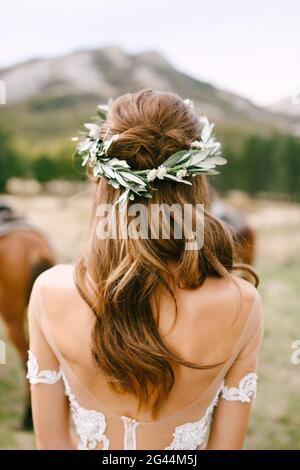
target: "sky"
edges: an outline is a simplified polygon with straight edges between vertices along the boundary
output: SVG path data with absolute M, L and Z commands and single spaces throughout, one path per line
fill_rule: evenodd
M 131 53 L 147 50 L 157 50 L 167 58 L 176 68 L 197 78 L 242 95 L 261 105 L 271 104 L 291 95 L 300 88 L 300 0 L 294 0 L 196 0 L 53 0 L 49 1 L 33 0 L 11 0 L 0 3 L 0 68 L 35 57 L 57 56 L 79 49 L 116 45 Z

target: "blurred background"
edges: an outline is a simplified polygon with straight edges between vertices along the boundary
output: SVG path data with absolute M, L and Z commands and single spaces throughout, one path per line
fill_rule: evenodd
M 192 99 L 197 109 L 215 123 L 217 136 L 223 143 L 224 155 L 229 161 L 213 184 L 224 210 L 243 218 L 255 235 L 255 267 L 259 275 L 265 315 L 265 337 L 261 352 L 258 393 L 245 448 L 260 449 L 291 449 L 300 447 L 300 365 L 292 362 L 292 343 L 300 338 L 300 70 L 299 62 L 300 36 L 300 3 L 295 0 L 271 0 L 246 2 L 213 0 L 209 2 L 191 0 L 166 2 L 157 1 L 86 0 L 82 2 L 52 0 L 48 2 L 11 0 L 1 5 L 0 56 L 0 204 L 13 208 L 14 214 L 0 219 L 0 309 L 5 290 L 1 284 L 2 244 L 20 222 L 18 215 L 26 217 L 26 221 L 40 231 L 60 262 L 71 262 L 79 253 L 87 228 L 91 195 L 78 164 L 72 160 L 74 145 L 71 140 L 83 123 L 89 121 L 98 104 L 123 93 L 149 87 L 178 93 L 181 97 Z M 33 433 L 22 429 L 25 396 L 24 375 L 19 354 L 9 339 L 6 316 L 1 312 L 0 339 L 7 343 L 6 365 L 0 365 L 0 449 L 34 449 Z

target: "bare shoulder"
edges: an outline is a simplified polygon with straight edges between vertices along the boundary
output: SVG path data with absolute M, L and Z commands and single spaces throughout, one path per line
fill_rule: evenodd
M 231 274 L 231 279 L 236 285 L 239 289 L 239 291 L 242 297 L 242 300 L 246 301 L 250 301 L 250 302 L 257 298 L 260 298 L 260 295 L 257 289 L 253 284 L 246 280 L 235 275 Z
M 202 286 L 192 291 L 190 290 L 183 292 L 182 296 L 185 312 L 189 310 L 195 321 L 202 322 L 204 318 L 213 319 L 217 322 L 219 318 L 220 323 L 226 322 L 230 323 L 236 315 L 237 311 L 241 312 L 241 315 L 246 316 L 252 312 L 252 306 L 258 302 L 260 304 L 260 296 L 255 286 L 249 282 L 235 275 L 231 275 L 227 278 L 210 278 L 206 280 Z
M 41 274 L 37 279 L 33 287 L 32 300 L 34 302 L 35 295 L 39 293 L 39 304 L 38 308 L 46 321 L 43 325 L 45 335 L 52 338 L 58 350 L 66 357 L 78 358 L 78 351 L 82 351 L 89 345 L 90 330 L 94 317 L 91 310 L 79 293 L 76 286 L 74 278 L 74 265 L 57 265 Z M 29 310 L 29 319 L 30 317 L 30 308 Z
M 45 288 L 49 287 L 49 288 L 57 286 L 58 287 L 70 286 L 70 284 L 74 283 L 73 279 L 73 275 L 74 267 L 72 264 L 61 264 L 53 266 L 52 268 L 46 270 L 38 276 L 35 282 L 40 288 Z
M 251 283 L 237 276 L 231 275 L 233 280 L 239 288 L 240 297 L 242 302 L 245 306 L 247 316 L 248 315 L 261 315 L 262 307 L 262 303 L 260 294 L 257 288 Z
M 228 356 L 248 321 L 251 315 L 254 320 L 249 323 L 260 326 L 255 317 L 261 313 L 252 308 L 259 296 L 256 289 L 251 283 L 236 276 L 232 275 L 225 278 L 207 278 L 201 286 L 195 289 L 186 289 L 178 290 L 177 297 L 178 314 L 176 323 L 177 329 L 174 328 L 174 342 L 172 346 L 178 349 L 182 356 L 195 362 L 207 361 L 209 363 L 216 363 Z M 178 342 L 178 336 L 181 340 L 179 349 Z
M 62 312 L 66 315 L 74 306 L 78 307 L 83 301 L 78 292 L 74 280 L 74 266 L 70 264 L 59 264 L 45 271 L 39 275 L 34 284 L 32 295 L 34 296 L 36 292 L 39 292 L 42 296 L 44 307 L 48 315 L 58 315 Z

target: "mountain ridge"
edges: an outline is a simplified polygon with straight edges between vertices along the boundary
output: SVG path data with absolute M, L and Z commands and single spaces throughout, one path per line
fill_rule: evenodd
M 175 68 L 165 57 L 153 49 L 132 54 L 115 45 L 97 49 L 82 49 L 56 57 L 36 58 L 0 70 L 0 79 L 6 83 L 7 103 L 0 113 L 0 121 L 4 126 L 8 123 L 18 130 L 18 138 L 28 146 L 31 139 L 43 136 L 44 144 L 61 137 L 65 139 L 69 133 L 75 132 L 79 125 L 93 113 L 96 105 L 100 102 L 127 92 L 131 92 L 143 88 L 153 88 L 177 93 L 183 98 L 189 98 L 194 101 L 196 108 L 200 110 L 225 131 L 229 130 L 233 133 L 235 129 L 243 133 L 263 133 L 278 132 L 293 133 L 294 118 L 259 106 L 247 99 L 236 94 L 219 88 L 207 82 L 199 80 Z

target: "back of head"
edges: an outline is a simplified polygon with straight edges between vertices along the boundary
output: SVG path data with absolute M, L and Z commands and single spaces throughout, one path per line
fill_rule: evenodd
M 151 303 L 154 296 L 158 296 L 162 290 L 171 295 L 176 304 L 171 282 L 183 288 L 195 288 L 200 286 L 207 277 L 227 277 L 233 267 L 233 251 L 230 233 L 220 221 L 211 216 L 206 209 L 209 205 L 207 184 L 205 176 L 194 176 L 191 185 L 179 184 L 174 181 L 155 179 L 151 199 L 136 198 L 149 214 L 154 204 L 178 205 L 182 208 L 186 203 L 193 207 L 204 203 L 204 243 L 200 250 L 186 250 L 185 233 L 179 240 L 172 229 L 169 238 L 162 237 L 160 231 L 158 237 L 134 238 L 108 238 L 100 240 L 97 236 L 96 210 L 99 204 L 115 204 L 120 195 L 120 190 L 114 187 L 104 178 L 96 179 L 94 206 L 89 240 L 76 266 L 76 281 L 80 292 L 95 313 L 95 324 L 93 332 L 93 357 L 104 372 L 111 387 L 117 392 L 134 394 L 142 405 L 150 404 L 154 416 L 166 399 L 174 383 L 173 362 L 196 368 L 210 367 L 210 365 L 195 364 L 184 361 L 167 348 L 159 334 Z M 109 110 L 107 120 L 101 130 L 104 138 L 119 134 L 118 138 L 110 145 L 108 155 L 127 161 L 131 168 L 141 170 L 159 167 L 169 156 L 178 151 L 189 149 L 191 142 L 197 139 L 200 132 L 198 119 L 190 106 L 175 94 L 146 90 L 124 95 L 115 100 Z M 176 278 L 169 272 L 168 265 L 169 260 L 175 260 L 178 266 Z M 128 201 L 126 211 L 126 224 L 130 219 L 128 211 L 132 202 Z M 174 213 L 172 217 L 175 223 L 182 215 Z M 191 216 L 194 222 L 196 217 L 193 208 Z
M 199 134 L 199 125 L 197 117 L 188 105 L 183 102 L 176 94 L 147 90 L 143 90 L 139 92 L 121 96 L 114 101 L 110 109 L 104 131 L 110 129 L 110 134 L 119 134 L 119 138 L 111 149 L 111 153 L 118 155 L 118 159 L 124 158 L 135 167 L 141 169 L 160 165 L 168 156 L 177 150 L 188 149 L 190 144 Z

